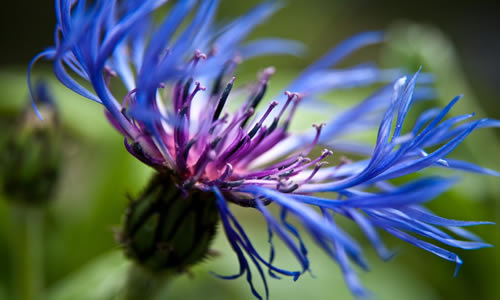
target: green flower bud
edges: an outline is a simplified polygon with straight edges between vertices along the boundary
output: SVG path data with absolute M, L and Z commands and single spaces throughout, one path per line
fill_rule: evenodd
M 125 215 L 123 230 L 120 236 L 120 240 L 123 245 L 128 256 L 147 269 L 154 272 L 167 271 L 182 271 L 206 257 L 212 240 L 215 235 L 218 216 L 215 198 L 212 193 L 207 193 L 197 190 L 184 191 L 177 187 L 170 174 L 157 173 L 152 179 L 148 187 L 137 199 L 131 202 Z
M 39 110 L 45 119 L 40 121 L 31 105 L 27 105 L 18 119 L 0 142 L 1 153 L 0 158 L 0 183 L 3 191 L 9 200 L 32 205 L 46 203 L 51 197 L 60 172 L 61 147 L 58 129 L 59 125 L 57 111 L 51 96 L 44 83 L 38 83 L 34 97 L 38 104 Z

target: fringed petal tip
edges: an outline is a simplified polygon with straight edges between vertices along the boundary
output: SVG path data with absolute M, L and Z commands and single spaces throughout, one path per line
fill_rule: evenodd
M 30 61 L 28 65 L 27 76 L 27 80 L 28 90 L 32 106 L 38 118 L 43 121 L 43 118 L 38 108 L 36 103 L 36 99 L 39 97 L 38 92 L 39 91 L 33 90 L 31 75 L 33 68 L 37 61 L 43 58 L 49 58 L 55 54 L 55 50 L 51 48 L 48 49 L 38 54 Z
M 265 299 L 268 299 L 269 293 L 267 281 L 263 268 L 266 267 L 271 273 L 271 277 L 276 279 L 279 278 L 276 274 L 292 277 L 295 282 L 299 277 L 307 268 L 307 261 L 303 257 L 298 260 L 305 264 L 303 272 L 295 271 L 290 271 L 276 267 L 272 264 L 273 254 L 268 261 L 262 257 L 253 246 L 250 240 L 246 234 L 243 227 L 239 223 L 229 209 L 226 201 L 220 190 L 216 187 L 212 187 L 211 190 L 215 194 L 217 201 L 217 205 L 226 237 L 238 258 L 240 266 L 240 270 L 237 274 L 230 276 L 213 275 L 223 279 L 235 279 L 245 274 L 253 294 L 257 299 L 263 299 L 254 286 L 252 276 L 252 271 L 250 267 L 249 260 L 253 263 L 258 272 L 265 291 Z M 276 233 L 287 243 L 291 243 L 290 238 L 287 234 L 278 228 L 273 228 Z M 271 218 L 264 209 L 263 214 L 266 218 Z M 295 254 L 301 257 L 301 252 L 296 248 Z M 269 220 L 271 225 L 273 220 Z M 288 244 L 289 248 L 292 245 Z
M 454 277 L 457 277 L 461 267 L 463 263 L 463 262 L 460 257 L 456 256 L 456 257 L 455 261 L 456 265 L 454 272 Z

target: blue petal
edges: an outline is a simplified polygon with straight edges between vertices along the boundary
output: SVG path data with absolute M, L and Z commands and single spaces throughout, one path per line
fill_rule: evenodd
M 424 202 L 431 200 L 447 190 L 457 182 L 457 178 L 429 177 L 413 181 L 388 193 L 371 195 L 358 197 L 350 197 L 343 201 L 344 205 L 348 206 L 368 208 L 371 207 L 395 207 Z
M 382 259 L 386 260 L 390 259 L 393 255 L 385 246 L 379 236 L 374 227 L 368 219 L 363 214 L 359 212 L 355 209 L 349 208 L 345 208 L 346 213 L 356 222 L 363 231 L 374 247 L 378 254 Z
M 461 134 L 457 136 L 446 144 L 429 155 L 425 157 L 400 166 L 397 166 L 391 169 L 379 176 L 375 179 L 367 182 L 372 182 L 375 180 L 385 180 L 398 177 L 418 171 L 429 166 L 433 164 L 448 154 L 454 149 L 475 129 L 480 121 L 475 122 L 469 128 L 465 129 Z
M 463 238 L 473 241 L 481 242 L 483 241 L 480 237 L 473 233 L 463 228 L 459 227 L 456 227 L 450 226 L 446 228 L 455 234 Z
M 464 221 L 454 220 L 443 218 L 425 211 L 416 207 L 408 207 L 400 210 L 410 217 L 423 222 L 441 226 L 460 226 L 458 227 L 467 226 L 472 226 L 481 225 L 494 224 L 493 222 L 481 221 Z
M 320 139 L 321 142 L 326 142 L 334 138 L 339 135 L 342 135 L 346 126 L 351 126 L 357 124 L 360 119 L 364 116 L 380 109 L 387 109 L 390 99 L 392 91 L 392 86 L 387 86 L 375 92 L 375 93 L 359 104 L 347 110 L 329 121 L 322 132 Z
M 302 81 L 306 79 L 311 74 L 321 69 L 325 69 L 334 65 L 351 53 L 360 48 L 368 45 L 381 42 L 384 38 L 382 32 L 365 32 L 352 37 L 339 44 L 331 50 L 325 55 L 307 68 L 291 83 L 287 89 L 291 91 L 301 91 Z
M 216 39 L 214 43 L 219 51 L 223 53 L 233 48 L 247 36 L 253 28 L 269 17 L 281 6 L 278 1 L 268 1 L 259 5 L 243 16 L 235 20 L 229 24 L 223 29 L 223 33 Z
M 337 241 L 342 243 L 351 257 L 361 266 L 366 268 L 367 266 L 362 255 L 361 250 L 356 242 L 339 228 L 322 220 L 314 210 L 295 200 L 289 195 L 285 194 L 269 189 L 257 186 L 246 186 L 240 191 L 251 193 L 257 197 L 262 196 L 272 200 L 276 203 L 285 208 L 296 216 L 296 217 L 310 233 L 317 243 L 329 254 L 331 250 L 330 242 Z
M 412 244 L 422 249 L 430 252 L 442 258 L 456 263 L 455 276 L 457 275 L 461 265 L 463 263 L 459 256 L 452 252 L 439 247 L 424 241 L 418 239 L 399 230 L 391 228 L 387 228 L 381 227 L 386 231 L 402 240 Z
M 34 96 L 35 94 L 32 87 L 31 77 L 31 73 L 34 65 L 38 60 L 45 57 L 49 57 L 55 54 L 55 52 L 53 49 L 49 49 L 40 53 L 33 58 L 30 62 L 28 66 L 27 77 L 27 81 L 28 89 L 32 105 L 33 108 L 37 116 L 40 120 L 44 120 L 40 113 L 36 105 Z
M 277 233 L 286 245 L 292 252 L 300 263 L 304 271 L 308 270 L 309 267 L 307 257 L 305 257 L 299 248 L 295 244 L 293 240 L 290 236 L 278 223 L 262 203 L 259 199 L 256 199 L 257 208 L 265 218 L 268 224 L 273 230 L 276 234 Z
M 378 82 L 383 81 L 383 77 L 384 71 L 374 66 L 370 66 L 357 67 L 339 70 L 321 70 L 311 74 L 305 79 L 303 81 L 301 85 L 303 87 L 296 90 L 304 93 L 308 97 L 324 92 L 336 89 L 347 89 L 362 86 L 366 86 Z M 305 98 L 305 101 L 310 98 Z
M 254 248 L 241 225 L 237 221 L 230 211 L 222 194 L 218 188 L 212 186 L 212 190 L 215 194 L 217 199 L 217 205 L 226 235 L 233 249 L 236 253 L 240 262 L 240 272 L 232 276 L 217 276 L 224 279 L 234 279 L 240 277 L 243 273 L 247 272 L 247 280 L 251 288 L 252 292 L 257 298 L 261 299 L 260 295 L 254 288 L 251 275 L 251 271 L 244 253 L 246 253 L 252 261 L 259 273 L 265 289 L 266 299 L 268 298 L 268 285 L 260 263 L 264 264 L 268 268 L 270 273 L 273 278 L 279 278 L 272 272 L 276 272 L 288 276 L 292 276 L 296 280 L 300 276 L 300 272 L 284 270 L 273 266 L 271 259 L 269 262 L 262 258 Z
M 400 136 L 403 124 L 413 100 L 413 91 L 414 91 L 417 78 L 420 72 L 419 69 L 412 77 L 408 83 L 402 95 L 402 99 L 399 102 L 399 108 L 395 128 L 393 134 L 392 140 Z
M 182 22 L 187 16 L 195 4 L 195 0 L 184 0 L 178 2 L 172 9 L 167 18 L 163 22 L 157 32 L 153 35 L 145 53 L 142 69 L 138 75 L 138 87 L 148 90 L 156 88 L 160 82 L 158 79 L 151 76 L 154 72 L 158 63 L 162 53 L 167 47 L 170 40 Z
M 98 103 L 102 103 L 101 99 L 100 99 L 92 93 L 83 87 L 72 78 L 66 71 L 61 60 L 55 60 L 53 66 L 55 74 L 59 81 L 64 84 L 64 85 L 78 94 L 89 99 L 94 101 Z
M 305 245 L 300 235 L 298 230 L 290 223 L 286 220 L 287 216 L 287 212 L 286 208 L 282 208 L 280 215 L 281 221 L 284 227 L 291 233 L 296 237 L 299 243 L 301 252 L 306 261 L 306 265 L 309 266 L 308 253 L 307 247 Z
M 364 299 L 369 298 L 370 294 L 368 292 L 361 283 L 356 273 L 351 267 L 343 245 L 335 240 L 334 245 L 335 252 L 332 254 L 338 263 L 341 268 L 343 275 L 345 281 L 348 287 L 353 294 L 355 296 L 360 299 Z M 332 216 L 330 214 L 326 209 L 322 209 L 323 214 L 325 218 L 331 225 L 336 226 Z
M 474 122 L 466 122 L 446 132 L 445 130 L 444 132 L 440 131 L 433 136 L 425 140 L 423 144 L 424 147 L 430 147 L 442 143 L 442 141 L 450 139 L 458 134 L 466 128 L 470 126 Z M 500 127 L 500 121 L 492 119 L 481 119 L 479 124 L 477 125 L 476 129 L 485 128 L 496 127 Z
M 126 35 L 130 33 L 130 29 L 137 25 L 145 16 L 149 14 L 157 7 L 161 5 L 167 1 L 165 0 L 146 0 L 140 7 L 136 8 L 133 12 L 129 12 L 126 16 L 115 25 L 106 36 L 103 42 L 99 52 L 99 56 L 97 61 L 97 65 L 103 65 L 107 58 L 111 55 L 118 44 Z
M 240 269 L 239 273 L 232 276 L 225 276 L 215 275 L 222 279 L 235 279 L 247 272 L 247 281 L 249 285 L 254 296 L 261 300 L 262 298 L 255 288 L 253 284 L 252 278 L 251 271 L 250 267 L 240 246 L 244 243 L 234 230 L 233 230 L 228 217 L 228 213 L 225 199 L 217 188 L 213 188 L 213 192 L 215 193 L 217 200 L 217 207 L 218 207 L 222 223 L 227 237 L 233 249 L 236 253 L 240 264 Z M 265 277 L 261 275 L 266 291 L 266 297 L 268 293 L 267 283 Z M 258 264 L 256 264 L 256 267 L 260 268 Z
M 241 55 L 245 60 L 253 57 L 258 56 L 269 54 L 275 54 L 277 55 L 286 54 L 298 56 L 302 55 L 305 51 L 305 46 L 301 43 L 296 41 L 283 39 L 273 38 L 264 38 L 248 43 L 240 48 Z
M 471 241 L 461 241 L 455 239 L 438 229 L 430 225 L 425 224 L 401 215 L 400 214 L 388 213 L 383 214 L 379 212 L 367 212 L 372 218 L 372 220 L 377 221 L 378 225 L 384 228 L 395 228 L 416 233 L 425 237 L 431 238 L 444 244 L 458 248 L 469 250 L 490 247 L 492 246 L 486 243 Z

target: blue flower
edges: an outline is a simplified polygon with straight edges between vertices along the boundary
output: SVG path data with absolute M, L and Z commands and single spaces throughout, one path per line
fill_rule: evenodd
M 261 300 L 261 294 L 254 288 L 250 264 L 256 267 L 268 297 L 266 269 L 270 277 L 289 276 L 296 280 L 311 268 L 308 252 L 297 228 L 288 220 L 295 217 L 316 243 L 339 265 L 347 285 L 354 295 L 360 297 L 368 295 L 352 268 L 352 263 L 368 269 L 359 244 L 336 224 L 335 216 L 344 216 L 356 223 L 383 259 L 388 259 L 392 255 L 381 240 L 376 230 L 383 230 L 407 242 L 457 264 L 457 271 L 462 262 L 456 254 L 419 238 L 461 249 L 476 249 L 490 246 L 460 227 L 490 223 L 451 220 L 438 217 L 422 206 L 454 185 L 456 178 L 426 177 L 398 186 L 389 180 L 432 167 L 446 168 L 497 176 L 499 172 L 445 157 L 473 131 L 479 128 L 500 126 L 500 121 L 485 119 L 469 121 L 473 114 L 444 119 L 459 97 L 455 98 L 444 109 L 431 109 L 421 114 L 409 132 L 403 133 L 403 125 L 416 95 L 415 85 L 419 74 L 394 80 L 357 105 L 338 114 L 325 124 L 314 125 L 314 130 L 299 134 L 290 132 L 289 127 L 300 105 L 308 106 L 320 105 L 316 98 L 326 91 L 386 81 L 391 73 L 370 65 L 362 65 L 343 70 L 331 69 L 335 64 L 360 47 L 380 42 L 384 36 L 378 32 L 362 33 L 343 42 L 305 70 L 287 88 L 285 93 L 258 110 L 259 103 L 265 102 L 268 83 L 274 72 L 273 68 L 265 69 L 254 84 L 236 88 L 233 73 L 240 61 L 256 56 L 274 54 L 300 54 L 303 49 L 299 43 L 280 39 L 265 39 L 243 43 L 251 30 L 271 15 L 280 6 L 274 1 L 265 2 L 244 15 L 226 24 L 215 24 L 214 19 L 218 1 L 177 1 L 160 25 L 154 23 L 152 13 L 166 1 L 97 1 L 92 5 L 84 1 L 56 0 L 57 25 L 55 32 L 55 45 L 34 58 L 29 68 L 40 58 L 52 59 L 55 76 L 66 86 L 75 92 L 104 106 L 110 123 L 124 136 L 126 149 L 141 161 L 159 171 L 172 174 L 178 188 L 186 193 L 195 190 L 214 193 L 223 229 L 240 265 L 237 275 L 219 277 L 231 280 L 245 275 L 254 295 Z M 255 248 L 229 207 L 229 202 L 259 211 L 267 223 L 272 255 L 265 259 Z M 300 264 L 300 270 L 288 270 L 274 265 L 273 236 L 282 240 Z M 325 167 L 326 159 L 334 153 L 326 148 L 319 156 L 309 157 L 319 145 L 335 150 L 365 155 L 366 159 L 355 161 L 344 160 L 336 166 Z M 344 136 L 379 126 L 375 147 L 345 142 Z M 109 87 L 116 77 L 128 91 L 119 103 Z M 236 110 L 229 112 L 225 103 L 238 100 L 234 93 L 245 99 Z M 73 76 L 77 76 L 91 84 L 93 92 L 82 86 Z M 280 215 L 275 217 L 268 209 L 269 204 L 279 207 Z M 336 193 L 335 200 L 318 196 L 319 192 Z

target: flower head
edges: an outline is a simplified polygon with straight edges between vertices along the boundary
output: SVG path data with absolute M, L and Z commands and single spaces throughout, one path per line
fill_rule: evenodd
M 57 20 L 55 46 L 43 52 L 32 61 L 44 57 L 54 61 L 54 73 L 64 85 L 81 95 L 104 105 L 109 122 L 125 137 L 125 146 L 130 153 L 170 179 L 165 185 L 173 186 L 188 198 L 195 192 L 213 195 L 225 234 L 240 263 L 240 270 L 236 275 L 219 277 L 232 280 L 245 274 L 255 296 L 262 298 L 253 285 L 250 264 L 255 265 L 264 283 L 266 298 L 268 294 L 265 268 L 271 277 L 290 276 L 296 279 L 310 268 L 307 250 L 295 225 L 289 222 L 289 215 L 299 221 L 312 238 L 340 266 L 348 286 L 357 297 L 367 294 L 351 267 L 351 262 L 367 269 L 361 246 L 335 223 L 335 216 L 345 216 L 357 224 L 383 259 L 392 256 L 378 236 L 377 229 L 381 229 L 407 242 L 460 265 L 462 261 L 456 254 L 418 238 L 415 234 L 455 248 L 474 249 L 490 246 L 460 227 L 487 223 L 449 220 L 434 215 L 422 206 L 452 186 L 457 179 L 436 177 L 422 178 L 400 186 L 391 184 L 389 180 L 432 167 L 448 168 L 499 176 L 497 172 L 445 157 L 475 129 L 500 125 L 498 121 L 486 119 L 467 121 L 473 115 L 465 115 L 443 120 L 458 98 L 442 109 L 431 109 L 422 114 L 408 133 L 402 131 L 407 114 L 415 98 L 415 86 L 419 73 L 395 80 L 355 106 L 340 113 L 324 124 L 313 125 L 313 130 L 298 134 L 290 133 L 289 126 L 302 105 L 314 105 L 318 95 L 327 91 L 386 80 L 386 73 L 373 66 L 363 65 L 344 70 L 330 70 L 336 63 L 357 48 L 381 41 L 382 35 L 377 32 L 364 33 L 344 41 L 304 71 L 277 98 L 269 98 L 266 91 L 275 69 L 266 68 L 252 85 L 236 88 L 233 73 L 240 61 L 257 55 L 276 54 L 298 54 L 302 48 L 299 43 L 278 39 L 265 39 L 243 44 L 246 35 L 279 7 L 274 1 L 265 2 L 244 15 L 225 25 L 214 25 L 214 16 L 218 1 L 177 1 L 165 19 L 156 27 L 151 14 L 166 1 L 97 1 L 92 6 L 84 1 L 57 0 L 56 4 Z M 270 243 L 275 235 L 284 242 L 300 264 L 301 270 L 287 270 L 273 265 L 274 249 L 267 260 L 254 248 L 243 227 L 230 210 L 228 202 L 258 210 L 267 222 Z M 347 134 L 379 126 L 375 147 L 341 142 Z M 327 159 L 337 150 L 367 155 L 366 159 L 355 161 L 344 159 L 340 164 L 327 167 Z M 117 101 L 110 88 L 117 76 L 128 91 L 121 102 Z M 93 92 L 85 88 L 74 79 L 74 74 L 92 84 Z M 278 206 L 281 212 L 277 218 L 267 209 L 270 204 Z M 318 196 L 318 192 L 336 192 L 335 200 Z M 240 101 L 236 109 L 227 109 L 231 101 Z M 321 146 L 326 148 L 319 154 L 312 150 Z M 466 239 L 460 241 L 445 230 Z

